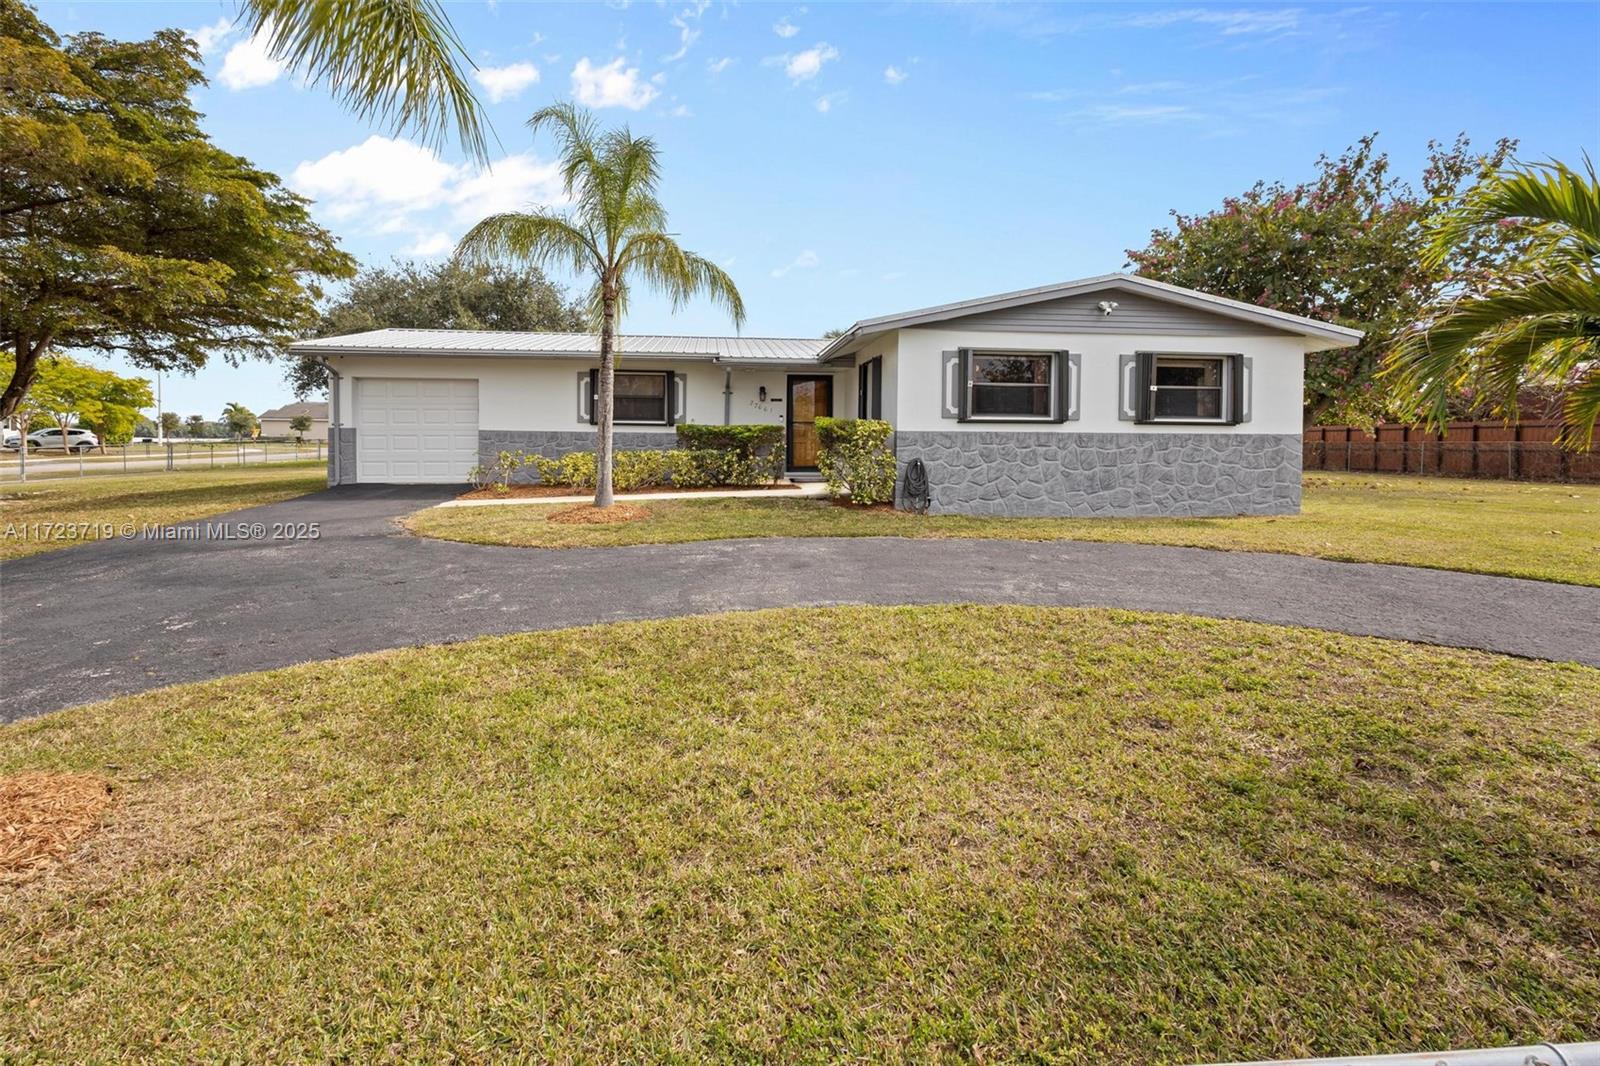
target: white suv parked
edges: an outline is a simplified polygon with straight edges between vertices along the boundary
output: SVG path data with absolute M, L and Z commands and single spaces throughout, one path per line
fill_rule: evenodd
M 31 449 L 42 450 L 63 450 L 63 430 L 57 426 L 32 432 L 27 437 Z M 89 430 L 75 427 L 66 430 L 65 449 L 77 452 L 85 452 L 98 447 L 100 443 L 96 434 Z

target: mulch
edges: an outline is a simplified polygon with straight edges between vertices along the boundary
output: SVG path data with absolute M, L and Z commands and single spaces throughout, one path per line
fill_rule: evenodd
M 112 786 L 106 779 L 91 773 L 27 772 L 0 779 L 0 884 L 23 881 L 66 856 L 81 838 L 94 829 L 113 802 Z
M 552 512 L 547 517 L 547 521 L 563 524 L 613 524 L 643 519 L 649 517 L 651 513 L 647 507 L 624 502 L 601 508 L 588 504 L 575 505 Z
M 461 500 L 524 498 L 583 495 L 592 493 L 594 489 L 536 484 L 514 484 L 507 487 L 507 491 L 501 492 L 489 487 L 471 490 L 458 496 Z M 687 492 L 713 494 L 730 490 L 799 491 L 801 486 L 792 482 L 748 486 L 730 486 L 725 488 L 691 489 L 680 489 L 669 485 L 629 490 L 630 494 L 649 494 L 675 492 Z

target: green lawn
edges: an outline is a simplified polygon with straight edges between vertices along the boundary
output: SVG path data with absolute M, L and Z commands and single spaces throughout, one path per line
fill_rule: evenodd
M 1463 480 L 1377 475 L 1313 474 L 1306 477 L 1302 515 L 1213 519 L 1007 519 L 917 516 L 901 512 L 853 510 L 804 500 L 754 499 L 643 502 L 653 514 L 649 519 L 614 525 L 553 524 L 544 520 L 549 504 L 430 509 L 411 516 L 406 525 L 418 534 L 477 543 L 562 548 L 771 536 L 991 537 L 1036 540 L 1121 541 L 1298 554 L 1338 560 L 1395 563 L 1600 586 L 1600 486 Z
M 326 488 L 326 465 L 315 461 L 216 470 L 179 470 L 175 472 L 61 479 L 0 486 L 0 560 L 69 547 L 88 539 L 99 539 L 109 524 L 113 535 L 129 523 L 136 527 L 186 521 L 280 500 Z
M 792 610 L 533 634 L 389 653 L 159 691 L 0 728 L 0 775 L 36 768 L 100 772 L 115 784 L 118 806 L 67 864 L 0 895 L 0 1060 L 679 1060 L 1180 1062 L 1585 1039 L 1600 1013 L 1600 671 L 1287 628 L 1108 611 L 953 607 Z

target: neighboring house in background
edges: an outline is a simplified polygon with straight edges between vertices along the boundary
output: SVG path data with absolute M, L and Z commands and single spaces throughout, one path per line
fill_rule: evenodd
M 299 435 L 290 426 L 290 421 L 300 415 L 310 416 L 312 425 L 303 434 L 306 440 L 328 440 L 330 426 L 329 419 L 329 404 L 325 402 L 297 402 L 267 411 L 259 416 L 261 436 L 275 438 L 284 437 L 293 438 Z
M 1358 343 L 1359 331 L 1128 275 L 1114 274 L 860 321 L 834 340 L 629 335 L 620 339 L 616 394 L 618 448 L 672 447 L 676 422 L 786 424 L 789 469 L 797 476 L 815 472 L 817 416 L 884 418 L 895 427 L 893 441 L 901 471 L 914 458 L 926 464 L 933 513 L 1016 515 L 1208 515 L 1293 513 L 1299 509 L 1304 355 Z M 459 482 L 503 448 L 553 456 L 591 448 L 597 337 L 587 334 L 388 329 L 295 343 L 291 353 L 323 358 L 332 372 L 331 483 Z

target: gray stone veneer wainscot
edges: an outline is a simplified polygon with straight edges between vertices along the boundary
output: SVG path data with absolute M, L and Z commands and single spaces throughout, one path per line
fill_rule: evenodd
M 899 506 L 906 506 L 903 494 L 905 466 L 919 457 L 927 468 L 931 499 L 929 513 L 1029 517 L 1114 517 L 1275 515 L 1299 513 L 1301 498 L 1301 437 L 1297 434 L 1198 433 L 1168 432 L 1110 433 L 973 431 L 967 432 L 898 432 L 894 439 L 900 474 Z
M 329 432 L 330 461 L 328 471 L 328 485 L 350 484 L 355 482 L 357 468 L 356 429 L 352 427 L 330 427 Z
M 594 451 L 596 434 L 593 430 L 553 431 L 480 430 L 478 437 L 479 464 L 491 468 L 501 451 L 506 450 L 551 458 L 558 458 L 575 451 Z M 676 432 L 660 432 L 614 431 L 614 445 L 617 450 L 667 450 L 676 447 Z M 538 481 L 537 469 L 532 466 L 522 466 L 517 469 L 512 478 L 513 483 L 533 483 Z

